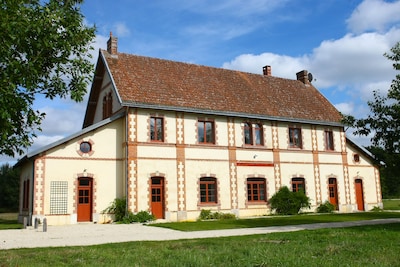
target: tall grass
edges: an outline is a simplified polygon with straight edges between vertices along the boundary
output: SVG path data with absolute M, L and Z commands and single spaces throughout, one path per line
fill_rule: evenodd
M 154 242 L 133 242 L 82 247 L 71 247 L 0 250 L 0 266 L 311 266 L 399 266 L 400 260 L 400 224 L 375 225 L 337 229 L 326 229 L 285 233 L 277 233 L 262 235 L 201 239 Z

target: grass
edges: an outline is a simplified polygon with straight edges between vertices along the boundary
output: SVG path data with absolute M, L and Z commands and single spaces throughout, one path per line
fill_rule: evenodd
M 394 218 L 400 218 L 400 213 L 394 212 L 361 212 L 357 213 L 349 213 L 345 214 L 341 213 L 329 214 L 308 214 L 288 216 L 270 216 L 251 219 L 224 220 L 208 221 L 184 222 L 177 222 L 154 224 L 149 224 L 153 226 L 168 228 L 183 231 L 193 231 L 212 230 L 223 229 L 246 228 L 277 226 L 287 225 L 310 224 L 315 223 L 338 222 L 352 221 Z
M 0 266 L 383 266 L 399 266 L 400 260 L 400 223 L 393 224 L 331 229 L 310 230 L 287 233 L 275 233 L 263 235 L 168 241 L 155 241 L 132 242 L 89 246 L 0 250 Z
M 9 229 L 19 229 L 23 228 L 23 225 L 18 223 L 17 219 L 18 217 L 18 213 L 0 213 L 0 230 Z
M 383 199 L 383 203 L 385 211 L 386 210 L 400 210 L 400 199 Z

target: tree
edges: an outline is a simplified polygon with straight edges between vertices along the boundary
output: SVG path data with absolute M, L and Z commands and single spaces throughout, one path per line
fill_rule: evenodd
M 13 156 L 17 153 L 22 154 L 25 148 L 32 144 L 33 139 L 40 128 L 41 122 L 45 115 L 32 108 L 33 102 L 39 93 L 50 99 L 57 97 L 69 97 L 75 101 L 82 101 L 94 66 L 90 61 L 90 45 L 95 35 L 95 27 L 85 26 L 80 9 L 83 0 L 7 0 L 0 3 L 0 30 L 2 39 L 0 49 L 0 154 Z
M 0 211 L 17 211 L 19 203 L 19 170 L 11 167 L 9 164 L 5 164 L 0 167 Z
M 371 112 L 366 118 L 356 120 L 350 116 L 344 118 L 345 122 L 352 123 L 356 129 L 355 134 L 368 136 L 371 132 L 373 134 L 372 141 L 373 146 L 368 148 L 375 156 L 379 160 L 385 162 L 381 169 L 381 176 L 383 179 L 383 187 L 389 196 L 400 195 L 400 187 L 398 186 L 400 179 L 400 74 L 397 74 L 390 87 L 387 96 L 382 95 L 379 91 L 373 91 L 374 100 L 367 102 Z M 397 42 L 392 48 L 390 53 L 385 53 L 384 56 L 393 62 L 393 68 L 400 71 L 400 42 Z
M 275 210 L 276 213 L 282 215 L 291 215 L 298 214 L 301 209 L 306 207 L 310 208 L 310 200 L 303 191 L 295 192 L 290 191 L 287 186 L 284 186 L 279 189 L 279 191 L 274 194 L 269 201 L 272 210 Z

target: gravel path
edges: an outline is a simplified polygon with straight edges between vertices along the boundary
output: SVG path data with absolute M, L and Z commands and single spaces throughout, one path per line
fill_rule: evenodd
M 110 243 L 114 243 L 134 241 L 149 241 L 172 240 L 202 238 L 208 238 L 228 236 L 234 236 L 258 234 L 266 234 L 276 232 L 286 232 L 310 229 L 349 227 L 354 226 L 378 224 L 399 223 L 400 219 L 382 219 L 380 220 L 375 220 L 335 223 L 329 223 L 307 224 L 292 226 L 280 226 L 256 228 L 252 228 L 220 230 L 185 232 L 158 227 L 147 226 L 140 224 L 82 224 L 59 226 L 48 226 L 47 231 L 43 232 L 41 225 L 38 229 L 28 228 L 29 229 L 8 230 L 0 230 L 0 249 L 44 247 L 83 246 Z

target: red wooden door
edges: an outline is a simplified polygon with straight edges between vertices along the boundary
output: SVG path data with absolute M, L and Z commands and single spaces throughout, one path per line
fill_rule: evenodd
M 83 177 L 78 179 L 78 192 L 77 221 L 80 222 L 91 221 L 92 219 L 92 179 L 90 178 Z
M 165 214 L 164 205 L 164 179 L 161 177 L 152 177 L 151 180 L 151 211 L 154 216 L 158 219 L 160 219 L 164 218 L 164 212 Z
M 362 180 L 360 179 L 356 179 L 355 182 L 355 190 L 357 206 L 357 209 L 361 211 L 364 211 L 364 204 L 363 191 L 363 187 Z
M 335 205 L 335 209 L 338 210 L 338 201 L 337 186 L 337 182 L 336 178 L 329 178 L 329 200 L 332 205 Z

